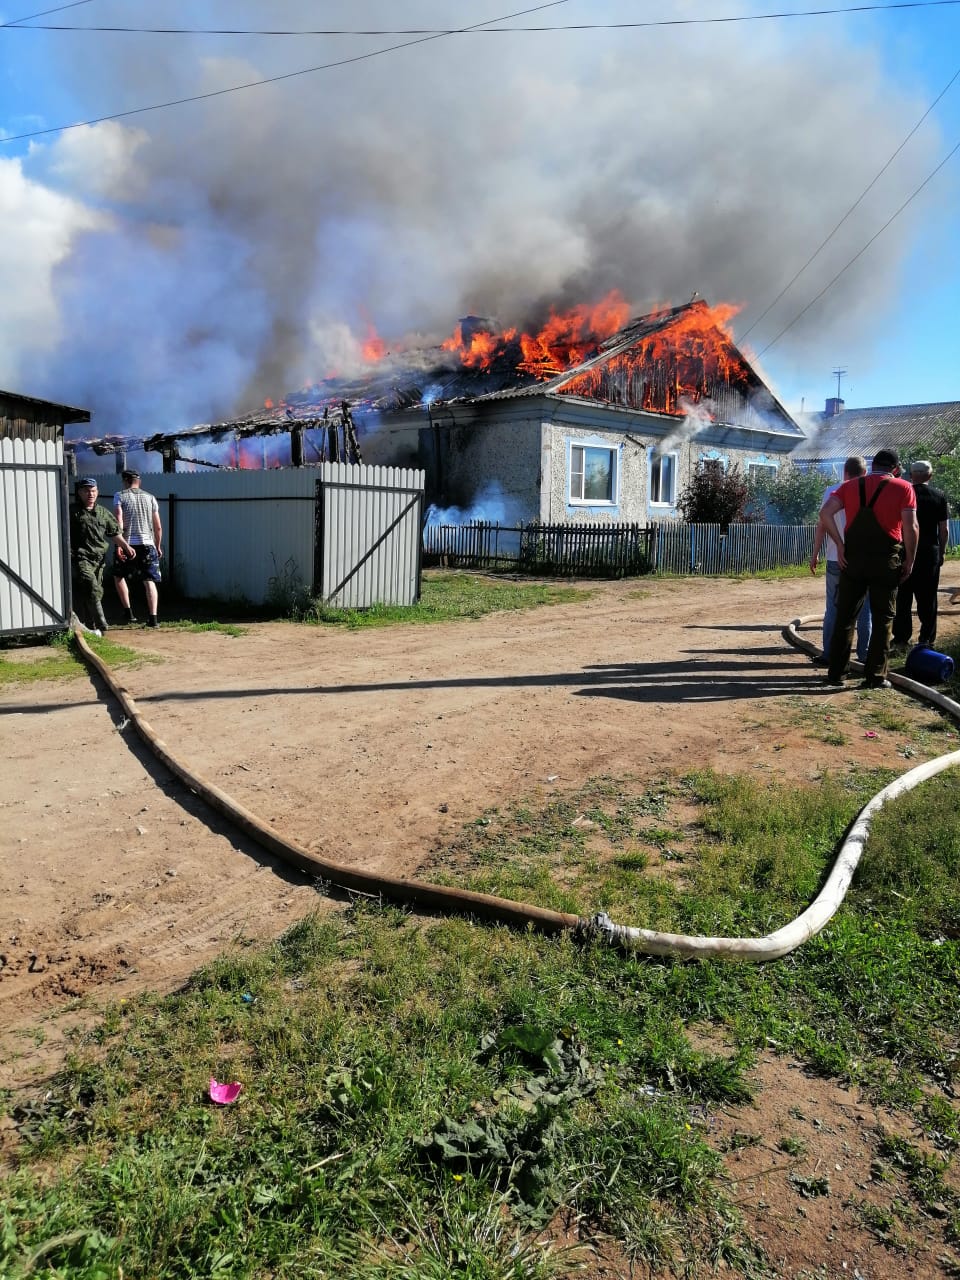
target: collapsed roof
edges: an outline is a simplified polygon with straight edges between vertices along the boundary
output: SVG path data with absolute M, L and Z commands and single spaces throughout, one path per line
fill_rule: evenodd
M 161 451 L 177 440 L 239 438 L 337 424 L 348 411 L 355 415 L 398 413 L 428 406 L 535 396 L 563 397 L 679 418 L 692 414 L 703 420 L 740 427 L 774 427 L 777 433 L 803 439 L 801 430 L 736 347 L 725 324 L 733 308 L 711 308 L 701 299 L 662 309 L 629 321 L 604 337 L 589 335 L 558 322 L 534 337 L 514 330 L 500 331 L 489 321 L 473 316 L 461 322 L 453 338 L 439 346 L 393 354 L 369 366 L 358 378 L 329 378 L 307 390 L 289 395 L 281 404 L 229 421 L 158 433 L 140 438 L 114 436 L 95 441 L 76 441 L 101 453 L 136 447 Z

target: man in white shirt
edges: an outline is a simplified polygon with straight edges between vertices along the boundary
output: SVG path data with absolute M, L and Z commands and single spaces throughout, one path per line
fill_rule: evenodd
M 162 553 L 162 528 L 157 499 L 140 488 L 140 473 L 132 469 L 122 471 L 124 488 L 114 495 L 114 514 L 122 533 L 133 548 L 134 558 L 115 562 L 113 571 L 117 592 L 128 623 L 135 622 L 130 600 L 129 583 L 143 580 L 148 610 L 147 625 L 152 628 L 158 626 L 158 585 L 161 581 L 160 560 Z
M 835 622 L 840 572 L 835 545 L 819 522 L 815 534 L 809 570 L 815 575 L 822 544 L 826 542 L 825 560 L 826 570 L 825 608 L 822 627 L 822 653 L 813 660 L 815 665 L 826 666 Z M 858 618 L 856 651 L 858 660 L 864 664 L 869 647 L 872 625 L 869 596 L 865 601 Z M 866 475 L 867 469 L 865 457 L 855 455 L 845 459 L 843 481 Z M 842 510 L 835 516 L 838 529 L 842 535 L 845 525 L 845 516 Z M 825 490 L 822 506 L 832 496 L 842 481 Z

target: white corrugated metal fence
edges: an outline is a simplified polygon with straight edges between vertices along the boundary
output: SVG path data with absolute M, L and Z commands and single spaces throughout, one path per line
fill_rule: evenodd
M 378 603 L 413 603 L 420 595 L 420 509 L 425 473 L 406 469 L 325 463 L 320 467 L 205 472 L 143 474 L 140 486 L 158 499 L 164 531 L 163 579 L 183 598 L 255 604 L 292 602 L 313 592 L 335 604 L 365 607 Z M 117 474 L 97 476 L 101 503 L 112 508 L 113 494 L 123 486 Z M 415 537 L 409 521 L 415 503 Z
M 65 473 L 62 442 L 0 437 L 0 636 L 62 630 L 67 624 L 70 609 L 69 564 L 67 552 Z

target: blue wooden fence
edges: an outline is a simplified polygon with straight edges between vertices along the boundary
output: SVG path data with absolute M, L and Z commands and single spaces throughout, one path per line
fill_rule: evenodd
M 733 575 L 805 563 L 810 559 L 815 525 L 730 524 L 724 533 L 719 524 L 689 524 L 672 522 L 656 525 L 651 564 L 654 572 L 702 575 Z
M 503 526 L 479 522 L 461 526 L 428 526 L 424 531 L 424 551 L 429 563 L 474 568 L 509 569 L 543 574 L 572 573 L 584 576 L 622 576 L 652 572 L 682 575 L 734 575 L 808 563 L 811 556 L 815 526 L 736 523 L 721 532 L 721 525 L 664 522 L 648 525 L 583 524 Z M 951 548 L 960 545 L 960 518 L 949 521 Z

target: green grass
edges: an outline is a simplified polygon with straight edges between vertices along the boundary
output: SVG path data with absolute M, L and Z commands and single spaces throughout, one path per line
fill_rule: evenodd
M 719 1155 L 709 1144 L 709 1108 L 747 1100 L 754 1056 L 775 1050 L 903 1111 L 937 1155 L 888 1135 L 879 1160 L 906 1189 L 917 1215 L 936 1214 L 949 1253 L 960 1218 L 953 1164 L 959 1144 L 957 1029 L 960 1013 L 960 778 L 948 772 L 880 813 L 848 900 L 823 932 L 783 961 L 758 966 L 648 958 L 568 936 L 550 937 L 452 918 L 418 921 L 404 910 L 367 901 L 301 921 L 273 946 L 237 946 L 172 996 L 145 995 L 110 1010 L 77 1041 L 68 1069 L 33 1098 L 6 1102 L 19 1131 L 16 1161 L 0 1179 L 0 1275 L 40 1277 L 199 1277 L 547 1277 L 573 1274 L 577 1257 L 560 1250 L 549 1224 L 578 1220 L 581 1238 L 609 1238 L 627 1260 L 653 1272 L 704 1273 L 722 1261 L 733 1275 L 774 1275 L 726 1200 Z M 630 778 L 597 778 L 576 792 L 487 811 L 438 852 L 431 875 L 585 913 L 604 905 L 618 920 L 687 930 L 765 932 L 794 915 L 818 889 L 849 819 L 888 776 L 861 772 L 800 788 L 702 771 L 649 786 Z M 210 1076 L 245 1085 L 235 1106 L 216 1109 L 204 1097 Z M 716 1027 L 723 1054 L 693 1047 L 685 1028 Z M 889 1238 L 888 1215 L 872 1207 L 863 1222 Z M 784 1138 L 782 1152 L 802 1155 L 800 1140 Z
M 87 672 L 87 667 L 78 653 L 68 633 L 64 632 L 52 637 L 38 655 L 27 660 L 10 660 L 0 652 L 0 687 L 11 687 L 18 684 L 55 679 L 75 678 Z M 145 661 L 144 657 L 106 637 L 98 638 L 89 634 L 86 638 L 91 648 L 111 666 L 116 666 Z
M 400 623 L 429 623 L 481 617 L 488 613 L 527 609 L 548 605 L 581 602 L 594 594 L 590 590 L 543 582 L 527 582 L 460 572 L 428 571 L 423 574 L 421 600 L 413 606 L 377 605 L 365 610 L 336 609 L 315 601 L 299 614 L 303 621 L 344 626 L 350 629 L 385 626 Z
M 247 628 L 234 623 L 227 623 L 216 621 L 194 621 L 178 618 L 171 620 L 164 620 L 161 624 L 164 630 L 201 634 L 206 633 L 219 633 L 234 637 L 241 637 L 247 633 Z

